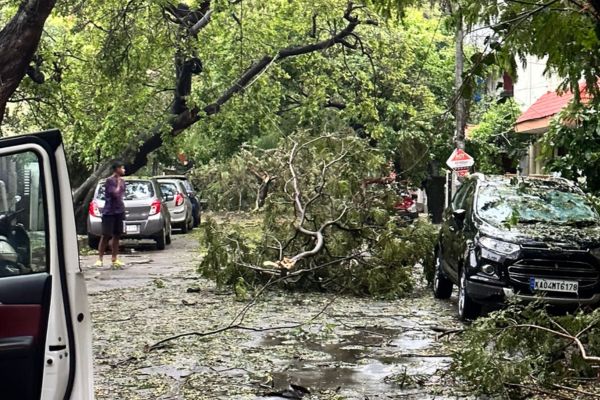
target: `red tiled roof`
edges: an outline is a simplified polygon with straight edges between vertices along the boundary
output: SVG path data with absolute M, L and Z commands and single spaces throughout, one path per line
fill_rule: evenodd
M 561 94 L 554 92 L 548 92 L 542 96 L 535 102 L 517 119 L 516 123 L 519 124 L 528 121 L 544 118 L 555 115 L 563 109 L 574 98 L 574 94 L 570 90 Z M 579 88 L 582 101 L 589 100 L 590 96 L 587 94 L 585 82 L 581 82 Z

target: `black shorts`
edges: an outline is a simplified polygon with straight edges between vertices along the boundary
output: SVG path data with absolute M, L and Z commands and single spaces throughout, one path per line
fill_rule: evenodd
M 117 214 L 113 215 L 102 215 L 102 234 L 106 236 L 118 236 L 123 234 L 124 214 Z

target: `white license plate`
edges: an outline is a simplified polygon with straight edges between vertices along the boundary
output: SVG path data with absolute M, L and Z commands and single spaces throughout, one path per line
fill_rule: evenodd
M 140 229 L 139 225 L 126 225 L 126 227 L 125 232 L 128 234 L 135 234 L 139 233 Z
M 547 279 L 531 277 L 530 280 L 530 286 L 532 290 L 539 291 L 552 291 L 557 292 L 578 293 L 578 282 L 576 281 L 557 280 L 551 279 Z

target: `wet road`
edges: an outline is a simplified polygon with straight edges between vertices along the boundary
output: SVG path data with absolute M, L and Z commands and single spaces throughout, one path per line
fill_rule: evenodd
M 122 270 L 112 271 L 107 267 L 97 269 L 89 267 L 96 259 L 92 256 L 82 257 L 94 322 L 96 394 L 99 399 L 278 399 L 268 393 L 282 393 L 291 382 L 311 389 L 311 393 L 303 399 L 427 399 L 458 398 L 447 375 L 450 351 L 446 342 L 438 339 L 440 329 L 461 328 L 455 317 L 455 303 L 434 300 L 428 290 L 420 285 L 412 297 L 393 301 L 383 301 L 309 293 L 270 292 L 250 309 L 242 322 L 245 330 L 230 330 L 206 337 L 186 336 L 150 352 L 146 351 L 148 346 L 167 337 L 186 332 L 207 332 L 230 324 L 248 303 L 236 301 L 232 292 L 218 290 L 213 283 L 200 278 L 195 270 L 201 258 L 196 235 L 175 235 L 172 245 L 164 251 L 156 251 L 150 246 L 137 247 L 122 257 L 129 265 Z M 292 329 L 270 330 L 274 327 L 298 325 L 320 314 L 314 321 Z

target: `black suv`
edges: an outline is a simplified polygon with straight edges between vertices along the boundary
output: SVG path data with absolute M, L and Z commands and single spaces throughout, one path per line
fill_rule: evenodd
M 454 197 L 451 205 L 445 212 L 437 247 L 437 259 L 433 285 L 435 298 L 449 298 L 454 284 L 458 286 L 458 313 L 463 320 L 478 317 L 482 304 L 501 305 L 511 296 L 526 300 L 542 299 L 546 303 L 567 306 L 592 305 L 600 301 L 600 217 L 581 190 L 568 180 L 560 178 L 493 176 L 474 174 L 463 183 Z

